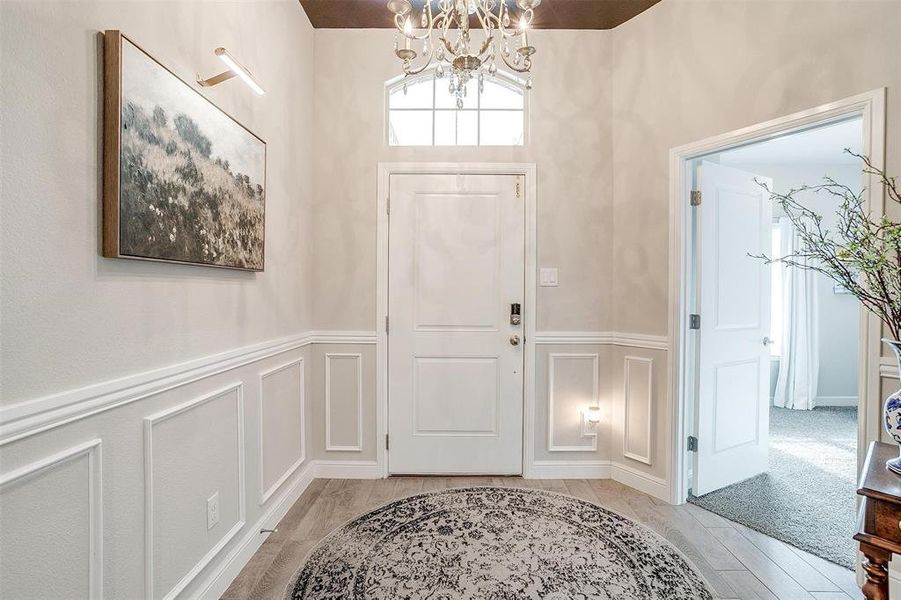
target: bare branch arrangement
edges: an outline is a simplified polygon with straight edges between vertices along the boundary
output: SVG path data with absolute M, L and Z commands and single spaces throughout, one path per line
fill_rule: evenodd
M 781 206 L 795 229 L 800 242 L 798 249 L 789 255 L 778 257 L 770 257 L 764 254 L 751 256 L 764 260 L 767 264 L 780 263 L 793 267 L 822 273 L 846 289 L 885 323 L 895 340 L 901 340 L 901 224 L 886 217 L 873 218 L 865 205 L 863 191 L 858 193 L 828 177 L 824 177 L 823 183 L 791 189 L 785 194 L 776 193 L 764 183 L 760 183 Z M 839 199 L 835 232 L 823 226 L 823 217 L 801 203 L 796 196 L 807 192 L 817 194 L 826 193 Z M 844 151 L 864 161 L 863 173 L 877 176 L 891 201 L 901 205 L 901 192 L 895 178 L 887 176 L 885 171 L 874 166 L 869 158 L 847 150 Z

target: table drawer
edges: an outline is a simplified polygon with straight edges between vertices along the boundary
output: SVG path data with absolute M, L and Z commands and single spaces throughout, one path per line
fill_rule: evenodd
M 897 543 L 901 543 L 901 506 L 885 502 L 875 501 L 874 512 L 875 535 L 882 538 L 893 541 Z

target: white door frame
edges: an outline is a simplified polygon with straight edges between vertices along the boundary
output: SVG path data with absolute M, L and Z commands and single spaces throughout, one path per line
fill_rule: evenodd
M 686 438 L 692 424 L 686 422 L 689 394 L 685 370 L 691 367 L 688 329 L 689 289 L 686 273 L 689 257 L 689 229 L 691 177 L 688 170 L 693 159 L 753 142 L 757 142 L 855 116 L 863 118 L 863 138 L 862 153 L 869 156 L 875 166 L 883 167 L 885 156 L 885 87 L 813 108 L 674 148 L 670 152 L 670 196 L 669 299 L 668 337 L 671 350 L 668 354 L 667 374 L 670 427 L 666 428 L 671 457 L 668 476 L 671 503 L 678 504 L 685 502 L 689 483 Z M 860 321 L 858 439 L 858 469 L 861 465 L 867 443 L 879 437 L 881 405 L 879 379 L 881 325 L 879 319 L 861 308 Z M 875 176 L 867 176 L 865 198 L 869 210 L 876 215 L 884 214 L 884 195 L 881 184 Z
M 537 218 L 536 167 L 534 163 L 378 163 L 377 234 L 376 375 L 377 465 L 382 477 L 388 477 L 388 454 L 384 441 L 387 433 L 388 413 L 388 339 L 385 325 L 388 312 L 388 257 L 389 225 L 387 209 L 391 174 L 429 174 L 472 175 L 485 174 L 523 176 L 524 180 L 525 241 L 524 264 L 525 269 L 523 311 L 524 360 L 523 383 L 523 477 L 531 477 L 534 459 L 534 400 L 536 305 L 537 295 Z

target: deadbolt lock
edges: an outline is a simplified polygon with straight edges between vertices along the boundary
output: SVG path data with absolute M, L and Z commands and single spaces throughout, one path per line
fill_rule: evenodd
M 521 324 L 521 308 L 519 303 L 511 303 L 510 324 L 517 326 Z

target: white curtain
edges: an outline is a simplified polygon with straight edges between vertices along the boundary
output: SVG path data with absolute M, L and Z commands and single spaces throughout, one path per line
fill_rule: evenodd
M 776 263 L 777 268 L 783 269 L 782 277 L 783 283 L 783 333 L 781 343 L 782 352 L 774 398 L 774 406 L 802 410 L 814 409 L 815 404 L 819 366 L 818 345 L 818 314 L 815 272 L 787 266 Z M 779 219 L 783 257 L 799 250 L 800 240 L 795 229 L 787 218 L 783 217 Z

